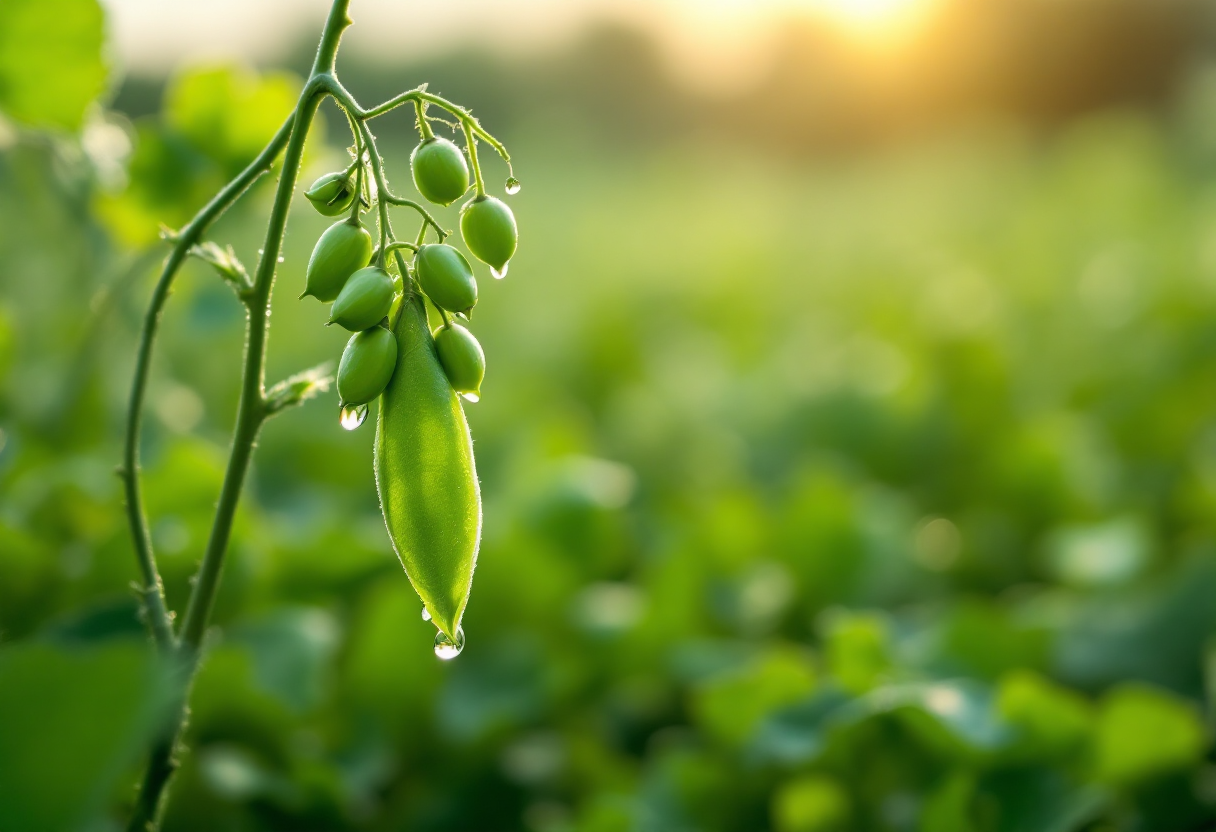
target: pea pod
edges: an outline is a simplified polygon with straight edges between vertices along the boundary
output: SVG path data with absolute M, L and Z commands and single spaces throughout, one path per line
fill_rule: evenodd
M 422 245 L 415 258 L 416 271 L 420 285 L 432 302 L 448 311 L 467 313 L 477 303 L 477 285 L 472 269 L 464 255 L 456 248 L 442 243 Z
M 500 273 L 505 273 L 504 268 L 516 250 L 518 239 L 516 222 L 512 210 L 502 201 L 492 196 L 477 196 L 465 203 L 460 212 L 460 225 L 462 236 L 473 255 Z
M 474 402 L 478 401 L 480 396 L 480 388 L 485 372 L 485 356 L 480 344 L 468 329 L 458 324 L 453 323 L 436 329 L 433 334 L 441 364 L 453 388 L 467 399 Z
M 469 170 L 463 154 L 454 143 L 444 138 L 432 137 L 415 147 L 411 155 L 411 168 L 415 184 L 420 193 L 431 202 L 445 206 L 450 204 L 465 193 L 469 186 Z
M 376 435 L 375 460 L 376 482 L 390 538 L 410 580 L 438 628 L 455 642 L 468 597 L 478 550 L 482 519 L 481 502 L 470 434 L 462 407 L 439 361 L 419 297 L 404 301 L 395 330 L 399 350 L 396 370 L 382 396 Z
M 323 302 L 331 302 L 336 299 L 349 277 L 357 270 L 367 265 L 371 257 L 373 246 L 371 235 L 356 221 L 342 220 L 329 227 L 320 237 L 309 260 L 306 273 L 306 290 L 300 297 L 311 295 Z
M 324 175 L 317 179 L 308 190 L 305 195 L 319 213 L 330 217 L 340 215 L 350 207 L 354 200 L 356 183 L 353 178 L 345 172 L 333 172 Z
M 366 404 L 378 396 L 391 378 L 397 361 L 397 345 L 395 335 L 382 327 L 377 326 L 352 335 L 342 355 L 337 375 L 337 387 L 342 406 Z
M 395 290 L 393 278 L 387 271 L 377 266 L 369 266 L 354 273 L 345 284 L 331 308 L 330 324 L 335 323 L 351 331 L 366 330 L 376 325 L 390 312 Z

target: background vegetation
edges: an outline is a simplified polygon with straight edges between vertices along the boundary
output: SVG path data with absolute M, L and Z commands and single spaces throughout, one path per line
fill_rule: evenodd
M 518 158 L 521 249 L 505 282 L 485 280 L 474 326 L 490 360 L 481 403 L 468 407 L 486 502 L 486 532 L 459 660 L 442 664 L 382 526 L 371 471 L 372 430 L 341 431 L 332 394 L 267 426 L 237 528 L 166 829 L 603 832 L 1200 830 L 1216 828 L 1211 690 L 1216 607 L 1216 86 L 1206 66 L 1203 4 L 1099 0 L 1063 4 L 1008 0 L 944 15 L 903 64 L 882 70 L 813 27 L 793 28 L 777 71 L 743 99 L 700 98 L 667 80 L 651 46 L 636 33 L 603 27 L 568 52 L 508 63 L 466 53 L 402 67 L 341 55 L 342 78 L 364 102 L 421 82 L 471 106 Z M 262 146 L 293 102 L 299 79 L 288 69 L 185 68 L 168 79 L 127 78 L 87 110 L 106 84 L 99 25 L 84 0 L 0 4 L 0 384 L 0 830 L 118 830 L 164 691 L 127 586 L 136 575 L 114 470 L 138 321 L 160 256 L 157 223 L 179 224 Z M 183 277 L 166 315 L 145 446 L 148 504 L 171 606 L 180 611 L 205 538 L 235 407 L 242 308 L 213 274 L 195 263 Z M 326 223 L 301 199 L 292 216 L 273 314 L 271 379 L 339 355 L 343 334 L 322 329 L 323 307 L 297 299 L 310 246 Z M 271 195 L 264 183 L 211 235 L 253 261 Z M 414 137 L 404 116 L 379 125 L 391 178 L 403 194 Z M 331 139 L 314 138 L 305 177 L 337 166 L 344 134 L 330 109 Z M 19 36 L 67 19 L 65 49 L 22 50 Z

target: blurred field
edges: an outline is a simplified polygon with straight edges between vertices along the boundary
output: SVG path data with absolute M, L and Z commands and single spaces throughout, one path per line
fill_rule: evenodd
M 371 471 L 372 430 L 341 431 L 334 394 L 271 421 L 263 433 L 216 611 L 217 633 L 195 693 L 186 764 L 176 783 L 166 829 L 603 832 L 1196 830 L 1216 828 L 1216 765 L 1212 764 L 1209 642 L 1216 626 L 1216 194 L 1202 74 L 1185 95 L 1146 109 L 1090 110 L 1047 129 L 1030 118 L 971 118 L 853 154 L 784 153 L 720 129 L 654 131 L 645 120 L 623 123 L 630 141 L 557 107 L 503 120 L 523 190 L 514 200 L 522 248 L 502 283 L 483 275 L 473 326 L 489 357 L 482 402 L 468 407 L 486 502 L 486 531 L 459 659 L 442 664 L 382 526 Z M 220 73 L 170 83 L 162 116 L 158 89 L 122 91 L 138 137 L 127 188 L 105 185 L 105 168 L 71 139 L 21 133 L 0 155 L 0 727 L 0 795 L 21 829 L 117 829 L 162 697 L 127 584 L 136 577 L 114 469 L 138 322 L 153 278 L 155 220 L 180 223 L 275 123 L 293 85 Z M 165 319 L 145 439 L 148 505 L 171 607 L 182 610 L 211 518 L 233 416 L 243 321 L 238 301 L 198 263 L 183 273 Z M 270 381 L 338 355 L 346 338 L 323 327 L 323 307 L 296 299 L 311 244 L 327 224 L 297 200 L 273 310 Z M 264 184 L 211 234 L 253 263 L 271 193 Z M 387 120 L 377 128 L 395 188 L 408 193 L 409 122 Z M 338 149 L 315 141 L 305 179 L 338 165 Z M 367 66 L 354 91 L 372 101 L 378 82 Z M 422 79 L 394 71 L 378 83 L 403 88 Z

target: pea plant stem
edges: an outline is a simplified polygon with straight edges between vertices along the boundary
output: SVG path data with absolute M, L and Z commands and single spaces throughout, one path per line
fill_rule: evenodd
M 119 471 L 124 487 L 127 513 L 142 581 L 140 589 L 144 615 L 159 648 L 165 653 L 174 647 L 172 620 L 166 604 L 161 580 L 156 566 L 149 527 L 144 510 L 139 473 L 139 440 L 141 433 L 143 409 L 153 349 L 164 307 L 177 274 L 191 247 L 199 241 L 207 229 L 259 178 L 266 173 L 288 141 L 294 120 L 294 113 L 285 122 L 261 154 L 207 204 L 173 239 L 173 248 L 165 261 L 144 318 L 128 406 L 123 459 Z
M 332 78 L 340 37 L 350 22 L 347 13 L 350 0 L 334 0 L 321 37 L 312 71 L 293 114 L 254 162 L 218 194 L 177 237 L 151 299 L 143 328 L 130 402 L 122 476 L 126 487 L 127 509 L 143 582 L 143 596 L 150 629 L 158 646 L 173 662 L 176 686 L 170 719 L 161 735 L 154 741 L 149 763 L 128 827 L 129 832 L 155 832 L 159 827 L 169 783 L 178 765 L 177 749 L 189 715 L 188 702 L 230 537 L 232 524 L 259 429 L 270 413 L 265 392 L 265 362 L 269 325 L 269 305 L 287 218 L 308 131 L 327 87 L 323 79 Z M 281 151 L 283 164 L 265 241 L 251 290 L 243 299 L 249 312 L 240 397 L 228 464 L 204 556 L 190 596 L 179 640 L 175 638 L 154 557 L 138 480 L 138 441 L 151 355 L 163 307 L 177 272 L 191 246 L 199 239 L 207 227 L 272 164 Z

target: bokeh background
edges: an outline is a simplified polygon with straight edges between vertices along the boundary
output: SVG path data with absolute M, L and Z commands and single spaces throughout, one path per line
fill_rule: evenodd
M 342 431 L 333 392 L 266 425 L 240 512 L 165 830 L 425 832 L 1165 832 L 1216 829 L 1212 689 L 1216 682 L 1216 7 L 1206 0 L 793 0 L 789 2 L 356 2 L 338 73 L 364 105 L 420 83 L 472 108 L 515 157 L 521 246 L 506 281 L 484 279 L 473 327 L 489 357 L 482 402 L 468 406 L 486 505 L 485 535 L 459 658 L 443 663 L 383 529 L 371 474 L 372 430 Z M 119 830 L 164 700 L 163 674 L 149 654 L 130 585 L 136 575 L 115 469 L 138 325 L 164 248 L 157 225 L 179 225 L 258 151 L 291 106 L 311 57 L 325 3 L 0 0 L 0 790 L 0 831 Z M 235 410 L 243 321 L 241 306 L 209 269 L 193 262 L 180 277 L 164 321 L 143 444 L 148 508 L 171 607 L 181 611 L 207 535 Z M 326 221 L 296 200 L 273 308 L 270 380 L 339 356 L 344 341 L 316 302 L 297 300 L 307 256 Z M 264 181 L 210 235 L 254 262 L 272 194 Z M 411 119 L 398 113 L 374 123 L 395 189 L 410 194 Z M 308 148 L 304 181 L 342 164 L 345 127 L 331 106 Z M 482 154 L 497 191 L 507 171 Z

